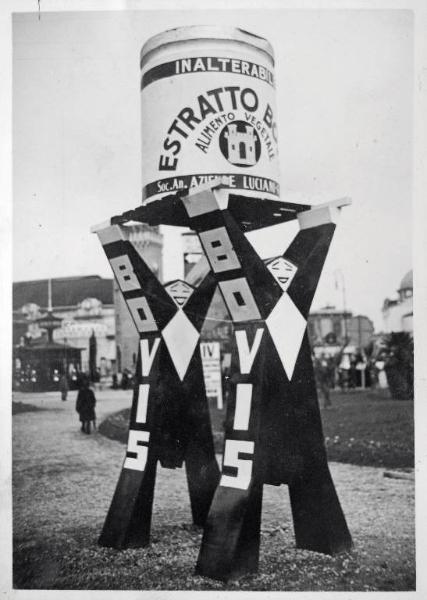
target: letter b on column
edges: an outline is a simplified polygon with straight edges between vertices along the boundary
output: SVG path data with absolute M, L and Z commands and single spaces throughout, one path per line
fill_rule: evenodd
M 215 273 L 217 273 L 240 268 L 241 266 L 225 227 L 221 227 L 199 233 L 201 242 L 207 255 L 212 268 Z
M 120 288 L 122 292 L 126 292 L 140 289 L 141 287 L 133 268 L 131 261 L 127 255 L 124 255 L 110 259 L 110 263 L 115 275 Z

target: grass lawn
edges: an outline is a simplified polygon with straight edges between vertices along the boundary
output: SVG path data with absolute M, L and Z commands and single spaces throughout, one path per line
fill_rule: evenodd
M 322 420 L 326 446 L 329 460 L 354 464 L 393 468 L 414 468 L 414 407 L 412 401 L 393 400 L 375 392 L 353 392 L 332 394 L 332 409 L 322 410 Z
M 36 406 L 29 404 L 21 402 L 12 402 L 12 415 L 19 414 L 25 412 L 32 412 L 40 410 L 40 408 Z
M 414 468 L 414 444 L 413 433 L 414 423 L 413 402 L 394 400 L 377 391 L 357 391 L 344 393 L 336 392 L 331 393 L 332 408 L 326 410 L 322 409 L 322 420 L 326 446 L 329 460 L 359 465 L 392 468 Z M 100 432 L 110 438 L 126 443 L 129 418 L 129 409 L 125 409 L 107 418 L 100 426 Z M 219 411 L 211 405 L 211 418 L 217 452 L 222 452 L 222 424 L 225 417 L 225 410 Z

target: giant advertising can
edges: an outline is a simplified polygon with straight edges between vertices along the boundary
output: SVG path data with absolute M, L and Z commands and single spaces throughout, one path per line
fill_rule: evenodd
M 274 60 L 272 47 L 267 40 L 239 29 L 208 26 L 190 26 L 167 31 L 148 39 L 141 52 L 142 155 L 143 203 L 159 199 L 166 195 L 206 183 L 219 176 L 225 177 L 229 188 L 251 195 L 279 199 L 279 168 L 275 97 Z

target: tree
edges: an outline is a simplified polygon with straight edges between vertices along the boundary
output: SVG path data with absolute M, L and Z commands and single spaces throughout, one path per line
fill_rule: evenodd
M 414 389 L 413 391 L 414 381 L 414 346 L 412 336 L 406 332 L 393 332 L 383 337 L 383 342 L 385 366 L 384 366 L 392 399 L 409 400 L 413 399 Z
M 94 330 L 92 330 L 92 334 L 89 340 L 89 364 L 90 380 L 94 383 L 97 379 L 96 361 L 97 355 L 97 342 Z

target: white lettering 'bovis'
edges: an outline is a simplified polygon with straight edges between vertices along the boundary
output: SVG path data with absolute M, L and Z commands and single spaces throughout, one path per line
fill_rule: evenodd
M 226 439 L 225 444 L 223 466 L 228 467 L 234 467 L 238 470 L 234 476 L 222 474 L 220 482 L 220 486 L 242 489 L 247 489 L 251 481 L 253 461 L 250 456 L 243 457 L 240 455 L 253 455 L 255 447 L 254 441 Z M 253 383 L 237 383 L 236 390 L 236 398 L 233 425 L 234 431 L 248 431 L 251 418 Z M 262 337 L 264 332 L 264 328 L 257 328 L 252 345 L 249 346 L 246 330 L 242 329 L 235 332 L 241 374 L 250 374 L 251 370 L 260 347 Z

